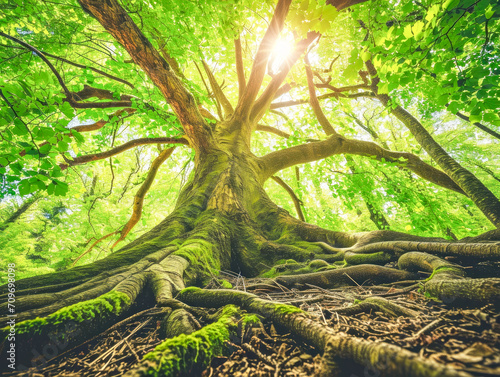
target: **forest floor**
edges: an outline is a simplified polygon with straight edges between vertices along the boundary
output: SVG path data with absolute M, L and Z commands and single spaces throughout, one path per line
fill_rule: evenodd
M 228 275 L 223 277 L 232 283 L 235 289 L 244 290 L 269 300 L 296 305 L 313 317 L 331 327 L 338 333 L 401 346 L 424 357 L 468 372 L 473 376 L 500 376 L 500 315 L 493 305 L 476 308 L 455 308 L 428 300 L 418 292 L 418 281 L 412 281 L 376 286 L 364 284 L 336 289 L 324 289 L 309 285 L 300 290 L 291 290 L 273 283 L 268 279 L 244 279 L 238 276 Z M 158 334 L 162 312 L 156 307 L 136 314 L 126 319 L 94 339 L 78 347 L 63 353 L 39 368 L 22 373 L 10 373 L 5 375 L 44 376 L 121 376 L 141 359 L 143 355 L 153 350 L 161 341 Z M 280 377 L 302 377 L 315 376 L 319 369 L 321 356 L 312 348 L 275 328 L 272 324 L 264 322 L 262 330 L 239 344 L 230 344 L 232 354 L 228 357 L 216 357 L 210 366 L 201 373 L 201 377 L 241 377 L 245 376 Z M 362 312 L 347 316 L 339 313 L 355 301 L 371 296 L 383 297 L 403 307 L 418 311 L 418 316 L 412 318 L 404 317 L 389 317 L 381 312 Z M 383 376 L 383 372 L 346 362 L 341 364 L 342 377 L 374 377 Z

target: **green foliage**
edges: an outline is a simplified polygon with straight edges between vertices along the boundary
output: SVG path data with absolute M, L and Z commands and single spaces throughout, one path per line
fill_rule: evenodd
M 450 1 L 425 1 L 421 3 L 406 2 L 403 6 L 397 6 L 391 2 L 385 2 L 381 12 L 367 16 L 367 23 L 374 36 L 363 45 L 373 54 L 384 84 L 382 90 L 398 96 L 407 103 L 416 88 L 431 101 L 430 109 L 435 111 L 447 105 L 449 111 L 454 114 L 459 111 L 470 115 L 472 122 L 487 122 L 495 126 L 500 126 L 500 119 L 498 115 L 500 88 L 500 67 L 498 63 L 498 31 L 500 16 L 500 4 L 487 0 L 454 0 Z M 365 15 L 366 10 L 359 8 L 358 16 Z

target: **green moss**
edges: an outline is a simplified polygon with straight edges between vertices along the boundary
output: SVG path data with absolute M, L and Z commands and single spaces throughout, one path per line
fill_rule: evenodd
M 319 268 L 331 266 L 325 261 L 323 260 L 312 260 L 309 264 L 308 266 L 313 269 L 317 269 Z
M 269 278 L 274 278 L 283 275 L 291 275 L 304 274 L 316 272 L 327 269 L 335 268 L 323 260 L 314 260 L 308 263 L 299 263 L 294 260 L 286 260 L 282 263 L 276 265 L 267 271 L 261 274 L 260 277 Z
M 229 305 L 224 307 L 218 320 L 189 335 L 183 334 L 174 338 L 167 340 L 156 347 L 154 351 L 149 353 L 144 356 L 144 360 L 152 362 L 154 366 L 149 363 L 144 363 L 147 367 L 147 374 L 155 376 L 172 376 L 192 374 L 194 370 L 201 370 L 209 365 L 213 357 L 218 356 L 227 355 L 229 351 L 227 343 L 231 336 L 236 334 L 237 328 L 237 322 L 234 317 L 239 316 L 239 309 L 233 305 Z
M 426 280 L 427 281 L 431 280 L 434 277 L 438 274 L 444 273 L 449 274 L 455 275 L 462 276 L 463 272 L 461 268 L 457 267 L 449 266 L 442 266 L 435 268 L 432 273 Z
M 220 279 L 217 281 L 221 284 L 222 288 L 227 289 L 231 289 L 233 288 L 232 284 L 228 281 L 224 279 Z
M 303 311 L 295 306 L 291 305 L 283 304 L 274 304 L 274 309 L 277 314 L 284 315 L 292 313 L 298 313 L 303 312 Z
M 130 298 L 124 293 L 115 291 L 111 291 L 94 299 L 85 301 L 65 307 L 48 316 L 31 320 L 22 321 L 16 325 L 16 333 L 20 335 L 25 333 L 36 334 L 40 334 L 45 331 L 52 329 L 68 321 L 81 322 L 93 319 L 97 316 L 101 318 L 121 314 L 127 308 L 130 303 Z
M 394 258 L 390 254 L 383 252 L 375 252 L 377 253 L 365 254 L 358 254 L 350 253 L 345 256 L 345 262 L 351 265 L 368 264 L 384 264 L 389 262 Z
M 256 324 L 261 322 L 261 321 L 260 317 L 254 314 L 249 314 L 251 315 L 245 315 L 242 321 L 243 325 L 252 324 Z
M 201 288 L 192 286 L 190 287 L 188 287 L 182 290 L 179 294 L 181 295 L 185 293 L 200 291 L 201 291 Z

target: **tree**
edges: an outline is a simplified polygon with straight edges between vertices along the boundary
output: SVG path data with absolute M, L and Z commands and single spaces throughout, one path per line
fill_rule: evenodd
M 74 179 L 82 179 L 89 217 L 93 206 L 114 194 L 115 175 L 127 176 L 121 195 L 128 194 L 131 185 L 138 186 L 128 220 L 84 243 L 86 252 L 70 250 L 75 267 L 16 281 L 17 340 L 27 351 L 43 344 L 76 343 L 110 326 L 131 309 L 140 296 L 150 291 L 157 306 L 195 312 L 192 307 L 221 307 L 213 323 L 187 336 L 168 339 L 127 374 L 175 375 L 206 366 L 212 357 L 228 351 L 224 343 L 238 331 L 238 323 L 256 323 L 255 313 L 288 329 L 324 352 L 324 375 L 330 374 L 331 362 L 339 355 L 373 367 L 383 362 L 389 375 L 422 376 L 465 376 L 452 368 L 427 361 L 399 347 L 336 335 L 295 307 L 269 302 L 240 291 L 198 289 L 222 270 L 231 270 L 250 277 L 274 272 L 273 266 L 291 260 L 306 263 L 311 274 L 281 275 L 275 281 L 290 287 L 308 283 L 331 288 L 346 272 L 333 263 L 349 263 L 349 274 L 354 280 L 395 281 L 414 277 L 413 271 L 423 270 L 433 274 L 421 287 L 427 296 L 456 304 L 472 305 L 493 302 L 500 297 L 499 278 L 468 279 L 460 265 L 447 262 L 445 255 L 461 261 L 499 260 L 500 250 L 499 241 L 500 203 L 490 186 L 499 190 L 487 156 L 469 167 L 488 176 L 487 185 L 458 161 L 463 150 L 445 152 L 431 126 L 439 120 L 438 110 L 464 115 L 494 136 L 498 125 L 498 62 L 496 54 L 500 6 L 484 1 L 453 0 L 403 4 L 347 0 L 309 1 L 247 2 L 131 2 L 79 0 L 77 4 L 42 2 L 9 2 L 4 7 L 0 33 L 6 77 L 1 85 L 3 196 L 28 196 L 38 191 L 57 196 L 71 192 Z M 319 164 L 336 155 L 346 155 L 344 188 L 332 181 L 332 174 L 313 183 L 318 191 L 323 185 L 352 197 L 356 191 L 377 228 L 386 229 L 399 220 L 384 217 L 383 192 L 369 173 L 386 176 L 386 195 L 401 198 L 408 194 L 398 181 L 402 175 L 418 192 L 420 182 L 430 182 L 462 206 L 476 206 L 496 229 L 456 242 L 387 230 L 350 233 L 331 230 L 304 222 L 302 210 L 304 193 L 297 169 L 293 186 L 288 168 L 315 162 Z M 168 217 L 130 243 L 100 259 L 91 253 L 103 242 L 112 238 L 112 250 L 128 236 L 141 218 L 146 196 L 163 164 L 184 148 L 193 168 Z M 263 187 L 271 177 L 289 194 L 300 220 L 275 204 Z M 433 225 L 448 236 L 453 235 L 452 222 L 442 224 L 429 191 L 416 194 L 437 220 Z M 410 131 L 417 143 L 402 142 L 397 127 L 373 127 L 373 118 L 385 123 L 391 113 Z M 274 49 L 276 42 L 290 34 L 294 49 L 284 58 Z M 107 159 L 111 171 L 89 173 L 86 163 Z M 274 152 L 257 136 L 265 133 L 281 137 Z M 368 132 L 374 141 L 351 137 L 353 124 Z M 67 209 L 53 206 L 45 219 L 64 218 Z M 123 152 L 146 145 L 157 145 L 158 155 L 151 149 L 138 149 L 135 158 Z M 109 188 L 96 193 L 104 175 L 110 176 Z M 149 158 L 148 168 L 139 181 L 133 180 Z M 366 302 L 387 311 L 386 303 L 372 299 Z M 398 260 L 399 270 L 379 265 Z M 422 122 L 402 106 L 411 107 L 422 116 Z M 487 230 L 483 218 L 469 223 Z M 183 315 L 168 319 L 184 326 Z M 457 120 L 448 128 L 467 127 Z M 373 16 L 376 7 L 384 7 L 385 11 Z M 10 216 L 2 228 L 12 228 Z M 7 337 L 11 328 L 3 327 L 2 335 Z M 18 211 L 31 206 L 31 198 Z M 177 362 L 179 355 L 187 355 L 182 363 Z M 394 141 L 380 134 L 392 133 Z M 268 126 L 271 118 L 279 127 Z M 306 104 L 301 110 L 287 109 Z

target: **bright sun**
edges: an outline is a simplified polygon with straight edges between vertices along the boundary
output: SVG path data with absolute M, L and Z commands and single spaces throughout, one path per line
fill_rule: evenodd
M 289 56 L 293 50 L 294 46 L 294 40 L 292 35 L 287 35 L 279 38 L 276 42 L 273 49 L 270 59 L 270 67 L 271 73 L 275 74 L 279 72 L 281 66 L 286 60 Z

